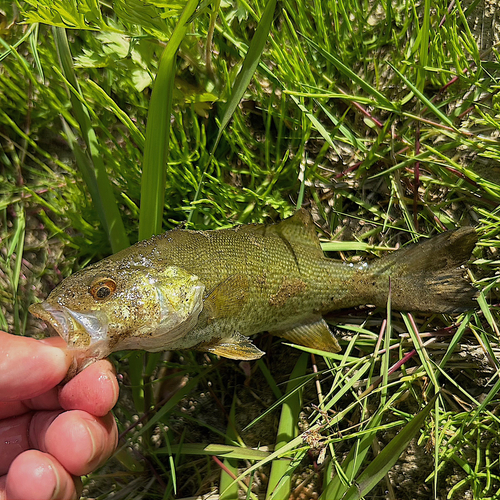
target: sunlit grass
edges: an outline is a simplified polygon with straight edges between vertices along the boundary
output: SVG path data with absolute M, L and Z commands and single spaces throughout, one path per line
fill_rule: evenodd
M 45 295 L 61 278 L 130 241 L 185 223 L 195 229 L 214 229 L 240 223 L 274 221 L 292 214 L 297 205 L 312 210 L 324 249 L 343 259 L 377 257 L 403 244 L 464 225 L 476 226 L 480 239 L 468 274 L 481 292 L 477 310 L 461 316 L 421 316 L 369 309 L 337 313 L 328 319 L 337 332 L 343 351 L 335 355 L 278 344 L 264 334 L 256 340 L 268 354 L 256 363 L 241 364 L 197 353 L 175 353 L 167 357 L 127 353 L 114 359 L 124 379 L 116 414 L 122 434 L 119 450 L 108 466 L 85 479 L 89 498 L 114 492 L 116 498 L 183 498 L 215 491 L 228 500 L 238 497 L 288 499 L 291 495 L 325 499 L 386 494 L 399 499 L 398 487 L 434 498 L 494 498 L 500 494 L 498 434 L 499 312 L 500 154 L 497 52 L 490 42 L 471 30 L 481 7 L 441 2 L 289 2 L 217 3 L 176 3 L 171 10 L 131 0 L 78 9 L 76 2 L 51 2 L 50 8 L 26 7 L 28 27 L 25 32 L 13 6 L 5 9 L 8 27 L 2 27 L 0 86 L 1 237 L 0 270 L 0 326 L 12 332 L 33 334 L 37 327 L 26 311 L 29 304 Z M 51 29 L 35 21 L 58 25 L 54 32 L 67 37 L 73 59 L 61 67 Z M 403 460 L 394 461 L 409 444 L 426 482 Z M 118 212 L 123 228 L 113 225 Z M 158 100 L 150 94 L 157 84 Z M 142 173 L 154 173 L 146 183 Z

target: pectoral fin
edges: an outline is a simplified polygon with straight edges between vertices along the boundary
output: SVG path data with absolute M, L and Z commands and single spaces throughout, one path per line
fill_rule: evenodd
M 208 321 L 218 318 L 230 317 L 238 314 L 248 298 L 249 283 L 247 275 L 241 274 L 236 274 L 229 277 L 222 282 L 214 289 L 210 292 L 204 303 L 204 309 L 208 317 Z
M 324 351 L 336 353 L 342 351 L 337 340 L 322 317 L 316 316 L 309 321 L 287 330 L 269 332 L 275 335 L 279 336 L 299 345 Z
M 210 352 L 226 358 L 238 360 L 251 360 L 258 359 L 264 355 L 265 353 L 259 349 L 246 337 L 240 334 L 236 334 L 228 338 L 220 339 L 214 342 L 202 344 L 196 347 L 197 350 Z

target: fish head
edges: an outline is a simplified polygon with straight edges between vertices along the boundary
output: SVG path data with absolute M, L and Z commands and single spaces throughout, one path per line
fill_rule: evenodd
M 195 325 L 203 304 L 204 287 L 195 276 L 174 265 L 160 269 L 140 263 L 123 262 L 105 259 L 74 274 L 62 281 L 49 295 L 45 301 L 32 305 L 29 309 L 32 314 L 48 323 L 66 342 L 69 348 L 79 350 L 84 354 L 79 357 L 100 359 L 115 351 L 126 349 L 143 349 L 153 351 L 175 348 L 175 342 Z

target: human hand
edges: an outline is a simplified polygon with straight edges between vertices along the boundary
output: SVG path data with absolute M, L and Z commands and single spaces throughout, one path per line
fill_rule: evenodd
M 107 460 L 117 446 L 117 429 L 115 421 L 110 411 L 117 401 L 119 389 L 111 363 L 105 360 L 94 363 L 84 370 L 62 387 L 57 386 L 64 378 L 73 359 L 61 338 L 51 338 L 41 341 L 0 332 L 0 500 L 30 500 L 77 499 L 81 491 L 81 482 L 78 476 L 88 474 Z

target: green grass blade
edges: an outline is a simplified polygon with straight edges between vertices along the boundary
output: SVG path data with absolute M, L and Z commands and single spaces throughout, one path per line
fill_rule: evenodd
M 29 38 L 30 46 L 38 72 L 42 81 L 44 81 L 44 76 L 43 67 L 41 63 L 37 48 L 39 27 L 38 23 L 32 26 L 28 31 L 30 34 Z
M 221 470 L 220 484 L 219 486 L 220 500 L 238 500 L 238 484 L 233 481 L 234 478 L 227 472 L 225 470 Z M 237 438 L 235 427 L 236 403 L 237 398 L 235 393 L 233 397 L 226 433 L 226 444 L 236 440 Z M 234 459 L 224 458 L 223 464 L 233 475 L 235 478 L 238 474 L 237 462 Z
M 271 372 L 262 359 L 257 360 L 257 365 L 261 371 L 265 378 L 267 383 L 271 389 L 275 397 L 278 399 L 282 397 L 282 393 L 273 377 Z
M 402 317 L 411 339 L 412 339 L 414 346 L 419 356 L 420 360 L 434 387 L 437 391 L 438 385 L 436 374 L 433 365 L 430 361 L 429 355 L 426 349 L 421 340 L 420 335 L 418 331 L 415 323 L 412 316 L 408 313 L 401 313 Z
M 292 440 L 298 433 L 298 420 L 301 407 L 301 390 L 296 390 L 301 384 L 301 379 L 306 373 L 308 358 L 308 354 L 303 353 L 299 358 L 290 377 L 287 387 L 286 394 L 293 393 L 292 397 L 288 398 L 282 405 L 282 409 L 275 448 L 276 451 Z M 287 460 L 276 460 L 272 462 L 266 498 L 278 500 L 284 500 L 289 498 L 290 494 L 291 482 L 290 467 L 291 463 Z
M 245 57 L 242 67 L 234 82 L 231 92 L 222 116 L 218 134 L 211 152 L 214 152 L 225 128 L 229 122 L 252 78 L 259 63 L 262 52 L 265 46 L 273 18 L 276 5 L 276 0 L 269 0 L 262 15 Z
M 191 443 L 184 443 L 177 445 L 171 445 L 170 451 L 175 454 L 177 453 L 185 455 L 212 455 L 227 458 L 241 460 L 261 460 L 270 456 L 270 452 L 236 446 L 217 444 Z M 161 448 L 155 451 L 159 454 L 168 453 L 167 448 Z
M 71 128 L 66 121 L 62 118 L 62 125 L 69 145 L 73 153 L 81 175 L 90 193 L 96 209 L 99 213 L 103 213 L 102 203 L 100 198 L 93 164 L 90 157 L 85 152 L 78 142 L 78 141 Z
M 382 357 L 380 369 L 380 375 L 382 378 L 382 384 L 380 400 L 380 406 L 384 406 L 387 400 L 387 391 L 390 355 L 390 340 L 392 333 L 392 296 L 391 281 L 389 281 L 389 294 L 387 300 L 386 313 L 387 321 L 384 338 L 384 348 L 385 352 Z
M 320 497 L 320 500 L 328 500 L 332 498 L 341 498 L 348 488 L 346 481 L 355 476 L 364 462 L 365 458 L 371 447 L 373 441 L 376 437 L 376 427 L 380 424 L 383 415 L 383 411 L 378 411 L 371 419 L 367 427 L 368 432 L 355 443 L 348 455 L 344 460 L 341 467 L 338 468 L 338 474 L 334 476 L 332 480 L 328 483 L 323 493 Z
M 20 208 L 17 212 L 15 232 L 12 239 L 11 244 L 12 251 L 9 251 L 10 255 L 15 251 L 15 262 L 11 281 L 13 296 L 14 294 L 14 325 L 16 334 L 21 334 L 21 326 L 19 318 L 19 280 L 21 273 L 21 266 L 23 258 L 25 239 L 26 216 L 24 206 L 20 206 Z
M 194 377 L 184 386 L 175 393 L 148 421 L 141 429 L 137 435 L 141 435 L 147 431 L 173 409 L 185 396 L 191 392 L 205 375 L 213 369 L 210 367 L 200 374 Z
M 311 47 L 334 65 L 339 71 L 341 73 L 350 80 L 361 87 L 369 94 L 376 99 L 378 105 L 392 111 L 398 111 L 394 104 L 390 101 L 380 92 L 361 78 L 352 70 L 332 54 L 326 51 L 312 40 L 303 34 L 302 36 Z
M 396 68 L 392 64 L 388 63 L 395 72 L 406 84 L 410 89 L 422 102 L 426 106 L 444 123 L 448 126 L 456 130 L 456 129 L 452 121 L 430 100 L 426 96 L 405 76 Z
M 315 99 L 315 102 L 332 122 L 334 126 L 339 128 L 339 131 L 343 134 L 345 138 L 345 142 L 347 142 L 364 153 L 366 153 L 367 149 L 363 142 L 359 140 L 350 128 L 341 121 L 334 116 L 322 103 Z
M 172 488 L 174 492 L 174 495 L 177 495 L 177 483 L 176 466 L 176 462 L 173 455 L 168 432 L 164 430 L 163 434 L 165 439 L 168 456 L 170 472 L 171 474 Z
M 245 92 L 253 76 L 258 65 L 270 31 L 276 5 L 276 0 L 269 0 L 266 5 L 245 57 L 242 67 L 234 82 L 223 113 L 220 122 L 219 130 L 206 165 L 201 179 L 194 197 L 193 202 L 197 201 L 201 191 L 201 187 L 204 181 L 205 173 L 213 157 L 215 151 L 224 131 L 228 124 Z M 194 211 L 191 210 L 188 217 L 188 222 L 191 221 Z
M 419 65 L 417 71 L 417 88 L 422 92 L 424 89 L 426 78 L 426 72 L 425 68 L 427 65 L 429 49 L 430 16 L 431 8 L 431 4 L 430 0 L 425 0 L 424 4 L 422 25 L 419 32 L 419 36 L 417 37 L 417 41 L 420 45 Z
M 144 153 L 143 171 L 141 183 L 141 198 L 139 232 L 139 240 L 145 239 L 162 231 L 162 219 L 164 207 L 164 199 L 166 179 L 166 166 L 168 158 L 172 101 L 174 85 L 177 51 L 188 29 L 188 22 L 198 6 L 198 0 L 189 0 L 181 15 L 178 23 L 162 55 L 149 106 Z
M 109 108 L 115 115 L 127 128 L 135 144 L 142 150 L 144 149 L 145 138 L 141 131 L 137 127 L 130 118 L 103 89 L 92 80 L 88 80 L 86 83 L 96 92 L 99 97 Z
M 342 155 L 335 143 L 333 141 L 330 135 L 326 129 L 313 113 L 308 110 L 301 102 L 298 98 L 293 95 L 290 95 L 291 98 L 299 109 L 300 109 L 312 124 L 314 127 L 321 135 L 324 139 L 336 153 L 340 156 Z
M 15 52 L 17 47 L 18 47 L 28 38 L 33 36 L 33 32 L 37 30 L 38 24 L 32 24 L 27 30 L 21 38 L 15 43 L 11 46 L 0 37 L 0 44 L 7 50 L 0 54 L 0 62 L 10 55 Z
M 75 117 L 80 127 L 80 131 L 89 151 L 89 158 L 94 167 L 94 176 L 85 175 L 86 179 L 94 185 L 89 187 L 102 224 L 108 236 L 113 253 L 129 246 L 129 243 L 115 198 L 113 190 L 105 169 L 104 163 L 99 153 L 97 138 L 86 109 L 70 90 L 70 97 Z M 65 29 L 58 27 L 52 27 L 53 33 L 60 60 L 61 68 L 64 76 L 73 88 L 81 94 L 77 78 L 75 74 L 70 50 Z
M 146 411 L 145 403 L 145 399 L 143 377 L 144 366 L 146 361 L 144 351 L 134 351 L 128 356 L 129 366 L 128 372 L 131 382 L 131 387 L 134 404 L 138 412 L 142 413 Z
M 406 449 L 410 441 L 417 433 L 432 409 L 436 400 L 439 395 L 435 395 L 429 402 L 424 409 L 419 412 L 377 456 L 368 466 L 349 489 L 342 500 L 359 500 L 370 492 L 393 466 L 397 461 L 402 452 Z
M 295 395 L 294 391 L 298 391 L 312 379 L 315 375 L 307 375 L 300 380 L 300 384 L 296 385 L 294 390 L 289 391 L 282 396 L 279 400 L 274 403 L 257 417 L 249 424 L 242 430 L 245 431 L 249 429 L 262 419 L 269 413 L 273 411 L 278 407 L 286 403 L 287 400 L 294 397 Z

